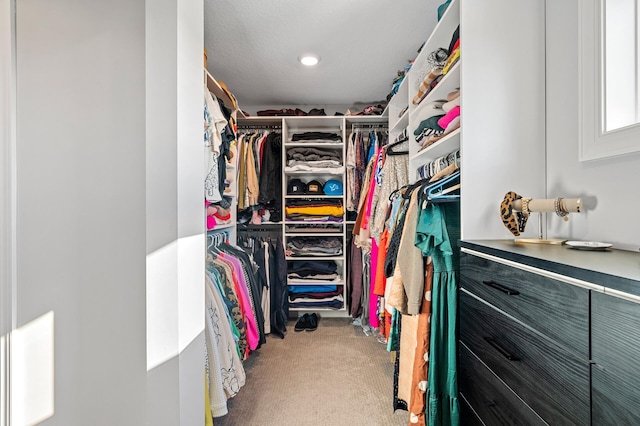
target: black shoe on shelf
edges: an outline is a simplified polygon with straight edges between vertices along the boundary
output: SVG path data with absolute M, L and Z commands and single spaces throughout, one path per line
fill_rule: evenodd
M 318 325 L 318 318 L 316 313 L 312 313 L 312 314 L 308 316 L 308 321 L 307 326 L 305 331 L 310 332 L 314 331 L 317 329 Z
M 306 330 L 309 326 L 309 314 L 305 313 L 303 316 L 299 317 L 295 325 L 294 330 L 296 332 L 300 332 Z

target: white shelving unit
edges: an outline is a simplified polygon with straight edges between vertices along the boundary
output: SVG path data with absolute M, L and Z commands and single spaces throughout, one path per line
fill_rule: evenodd
M 445 136 L 432 145 L 422 150 L 417 152 L 410 157 L 410 162 L 417 164 L 423 164 L 445 155 L 460 148 L 460 141 L 461 129 L 458 129 Z
M 334 260 L 338 267 L 339 279 L 313 282 L 307 282 L 288 278 L 288 285 L 334 285 L 343 287 L 344 302 L 341 309 L 315 307 L 311 308 L 290 308 L 290 311 L 309 312 L 322 312 L 326 316 L 348 316 L 346 291 L 347 261 L 347 225 L 353 224 L 353 221 L 346 221 L 344 214 L 341 222 L 315 222 L 286 220 L 285 208 L 288 200 L 314 199 L 323 200 L 342 200 L 343 208 L 345 205 L 346 187 L 345 166 L 347 138 L 354 126 L 361 126 L 375 128 L 381 126 L 388 129 L 387 109 L 383 115 L 373 116 L 315 116 L 293 117 L 240 117 L 238 121 L 239 128 L 280 128 L 282 132 L 282 146 L 283 170 L 282 191 L 283 195 L 281 233 L 286 248 L 287 238 L 306 237 L 340 238 L 342 242 L 342 256 L 286 256 L 287 263 L 314 260 L 325 261 Z M 334 149 L 340 152 L 343 167 L 339 173 L 302 171 L 286 171 L 286 149 L 306 146 Z M 344 190 L 342 195 L 308 194 L 287 194 L 288 181 L 293 178 L 300 179 L 306 183 L 312 180 L 326 181 L 332 179 L 342 181 Z M 333 132 L 339 135 L 341 140 L 336 142 L 312 143 L 291 140 L 293 134 L 313 131 L 324 132 Z M 291 225 L 301 226 L 318 224 L 330 227 L 334 232 L 307 231 L 300 229 L 289 229 Z M 408 112 L 404 114 L 404 119 L 408 120 Z
M 325 307 L 308 307 L 290 308 L 290 311 L 334 313 L 343 316 L 347 311 L 346 303 L 347 299 L 345 282 L 346 272 L 346 230 L 344 222 L 345 218 L 343 213 L 342 222 L 312 222 L 287 220 L 285 211 L 288 201 L 308 199 L 313 200 L 342 200 L 342 206 L 346 205 L 344 199 L 345 194 L 338 196 L 321 193 L 315 194 L 300 194 L 290 195 L 286 193 L 289 180 L 295 178 L 307 183 L 313 180 L 317 180 L 323 183 L 333 179 L 338 180 L 345 186 L 345 126 L 343 117 L 316 116 L 306 117 L 282 117 L 283 139 L 283 149 L 282 153 L 283 163 L 283 207 L 283 232 L 285 248 L 289 239 L 303 237 L 339 238 L 342 242 L 342 254 L 338 256 L 286 256 L 287 264 L 291 266 L 294 262 L 317 261 L 334 261 L 337 266 L 338 280 L 317 280 L 312 283 L 288 278 L 288 285 L 333 285 L 343 287 L 342 295 L 343 299 L 342 307 L 338 309 Z M 295 147 L 310 147 L 337 150 L 342 161 L 342 167 L 338 173 L 330 170 L 324 171 L 286 171 L 287 150 Z M 335 133 L 340 136 L 340 141 L 319 143 L 315 142 L 291 141 L 293 134 L 305 132 L 326 132 Z M 316 225 L 321 224 L 337 229 L 339 232 L 307 232 L 303 229 L 289 230 L 287 225 Z
M 422 150 L 420 146 L 416 141 L 413 132 L 419 126 L 421 113 L 427 104 L 436 100 L 446 99 L 447 94 L 459 88 L 461 80 L 461 59 L 457 62 L 419 104 L 413 104 L 413 98 L 417 93 L 424 76 L 428 74 L 431 68 L 427 60 L 430 53 L 439 48 L 448 48 L 452 37 L 460 22 L 460 0 L 453 0 L 431 34 L 428 38 L 404 79 L 398 91 L 389 102 L 389 137 L 394 139 L 406 129 L 409 140 L 409 166 L 410 180 L 415 182 L 419 177 L 417 171 L 418 167 L 461 148 L 461 128 L 455 131 Z
M 235 244 L 237 240 L 237 234 L 236 230 L 237 222 L 237 186 L 235 187 L 230 194 L 225 192 L 221 195 L 231 197 L 231 205 L 229 209 L 231 216 L 228 224 L 217 224 L 214 229 L 207 230 L 207 235 L 223 232 L 228 233 L 229 241 Z M 223 101 L 228 108 L 232 109 L 232 116 L 236 116 L 238 110 L 234 110 L 233 106 L 237 103 L 232 97 L 233 95 L 223 89 L 213 76 L 205 69 L 204 74 L 205 85 L 208 90 Z M 237 173 L 237 161 L 233 169 L 227 168 L 227 173 Z M 232 184 L 237 185 L 237 179 L 232 179 Z

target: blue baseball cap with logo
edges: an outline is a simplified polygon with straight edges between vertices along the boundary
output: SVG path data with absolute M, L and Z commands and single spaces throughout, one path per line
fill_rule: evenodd
M 324 193 L 327 195 L 343 195 L 343 183 L 337 180 L 333 179 L 328 181 L 327 181 L 324 186 Z

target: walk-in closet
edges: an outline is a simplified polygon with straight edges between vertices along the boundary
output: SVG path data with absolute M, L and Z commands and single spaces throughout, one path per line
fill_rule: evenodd
M 521 424 L 640 425 L 640 376 L 634 363 L 640 356 L 640 251 L 636 170 L 640 167 L 639 65 L 637 2 L 616 0 L 370 0 L 366 1 L 126 0 L 0 0 L 0 426 L 53 425 L 255 426 L 288 425 L 468 425 Z

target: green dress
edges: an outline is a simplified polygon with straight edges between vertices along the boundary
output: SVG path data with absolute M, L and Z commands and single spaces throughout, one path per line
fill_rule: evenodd
M 457 244 L 460 232 L 460 224 L 459 203 L 454 203 L 430 203 L 421 210 L 418 220 L 415 245 L 422 250 L 423 256 L 431 256 L 434 268 L 433 283 L 428 387 L 426 395 L 426 408 L 425 413 L 428 425 L 460 425 L 457 377 L 457 288 L 458 261 L 459 257 Z

